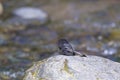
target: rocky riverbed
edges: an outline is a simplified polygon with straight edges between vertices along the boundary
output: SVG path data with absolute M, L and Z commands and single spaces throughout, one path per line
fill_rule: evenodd
M 31 0 L 2 0 L 0 4 L 1 7 L 0 12 L 0 80 L 22 80 L 25 73 L 25 70 L 29 68 L 34 62 L 47 58 L 53 54 L 53 53 L 58 51 L 58 48 L 56 44 L 59 39 L 62 38 L 67 38 L 75 49 L 79 51 L 87 53 L 89 55 L 95 55 L 102 56 L 117 62 L 120 62 L 120 26 L 120 9 L 120 1 L 116 0 L 109 0 L 109 2 L 106 0 L 68 0 L 70 1 L 64 0 L 35 0 L 37 1 Z

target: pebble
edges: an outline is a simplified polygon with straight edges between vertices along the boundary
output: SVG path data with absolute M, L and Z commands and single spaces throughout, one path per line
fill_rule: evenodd
M 5 35 L 1 34 L 0 37 L 0 45 L 8 43 L 7 42 L 7 37 Z
M 48 14 L 42 10 L 38 8 L 30 7 L 20 7 L 22 8 L 18 8 L 13 11 L 13 14 L 19 17 L 25 19 L 29 19 L 27 20 L 32 19 L 36 19 L 42 21 L 43 21 L 47 20 L 48 16 Z
M 113 48 L 108 48 L 110 49 L 105 49 L 102 54 L 105 55 L 113 55 L 117 53 L 117 49 Z

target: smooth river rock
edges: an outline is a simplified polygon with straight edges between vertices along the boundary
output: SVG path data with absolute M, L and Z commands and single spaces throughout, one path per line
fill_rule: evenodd
M 31 7 L 22 7 L 18 8 L 17 7 L 14 11 L 13 9 L 13 15 L 16 17 L 11 20 L 16 21 L 18 21 L 23 23 L 27 22 L 28 23 L 46 23 L 48 20 L 48 14 L 46 12 L 39 8 Z
M 100 57 L 94 56 L 81 57 L 79 56 L 72 56 L 56 55 L 58 56 L 53 56 L 38 62 L 34 63 L 34 65 L 26 71 L 26 74 L 23 80 L 120 80 L 120 63 L 112 61 L 108 59 Z
M 16 15 L 22 17 L 20 18 L 29 19 L 38 19 L 42 20 L 47 18 L 48 17 L 47 13 L 46 13 L 42 10 L 38 8 L 28 7 L 21 7 L 23 8 L 19 8 L 13 11 L 15 12 L 12 12 Z

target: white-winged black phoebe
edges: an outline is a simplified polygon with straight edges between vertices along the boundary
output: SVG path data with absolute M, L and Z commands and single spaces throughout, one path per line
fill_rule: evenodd
M 61 39 L 58 41 L 58 45 L 60 52 L 60 54 L 69 56 L 80 55 L 82 57 L 86 57 L 86 55 L 82 54 L 79 52 L 74 50 L 74 49 L 69 42 L 65 39 Z

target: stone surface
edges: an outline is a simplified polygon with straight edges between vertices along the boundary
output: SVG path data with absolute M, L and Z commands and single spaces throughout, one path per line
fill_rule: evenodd
M 18 17 L 19 17 L 19 21 L 23 21 L 23 22 L 27 20 L 28 21 L 31 23 L 32 22 L 34 22 L 38 23 L 40 20 L 40 22 L 45 23 L 48 19 L 48 14 L 42 10 L 38 8 L 32 7 L 20 7 L 22 8 L 18 8 L 13 11 L 13 14 Z M 15 19 L 16 19 L 16 18 L 15 17 Z M 18 18 L 17 17 L 17 19 L 18 19 Z M 37 21 L 38 21 L 38 22 L 37 22 Z
M 21 17 L 25 19 L 35 19 L 33 18 L 40 19 L 45 19 L 48 15 L 43 11 L 37 8 L 29 7 L 21 7 L 23 8 L 19 8 L 14 11 L 14 15 L 15 13 L 16 15 Z
M 103 57 L 91 56 L 84 57 L 76 56 L 72 56 L 56 55 L 58 56 L 54 56 L 47 59 L 45 59 L 36 63 L 34 63 L 34 64 L 31 68 L 26 71 L 26 76 L 25 74 L 24 80 L 120 80 L 120 63 L 114 62 L 108 59 L 102 58 Z

